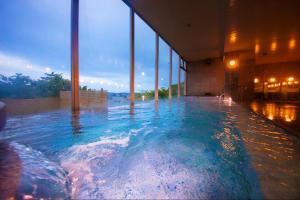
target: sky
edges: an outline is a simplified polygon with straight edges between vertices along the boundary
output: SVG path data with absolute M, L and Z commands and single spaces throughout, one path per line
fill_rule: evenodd
M 33 79 L 37 79 L 45 73 L 55 72 L 62 73 L 64 77 L 70 79 L 70 10 L 71 0 L 0 0 L 0 74 L 8 76 L 18 73 L 31 76 Z M 93 89 L 104 89 L 110 92 L 129 92 L 129 86 L 129 7 L 120 0 L 87 0 L 80 1 L 79 20 L 79 53 L 80 85 L 85 85 Z M 155 59 L 155 34 L 153 30 L 143 22 L 144 21 L 135 15 L 135 85 L 136 91 L 150 90 L 154 89 Z M 159 87 L 168 87 L 169 73 L 169 47 L 161 38 L 159 41 Z M 178 63 L 178 55 L 173 51 L 173 83 L 177 83 Z

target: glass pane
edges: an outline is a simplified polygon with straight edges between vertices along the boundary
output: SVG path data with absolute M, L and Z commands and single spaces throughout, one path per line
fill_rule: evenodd
M 70 90 L 70 0 L 37 0 L 12 0 L 6 1 L 4 0 L 0 2 L 0 19 L 1 23 L 0 30 L 1 35 L 0 40 L 0 98 L 7 103 L 8 114 L 24 114 L 49 110 L 59 108 L 60 104 L 59 97 L 60 91 L 65 90 Z
M 113 103 L 120 102 L 126 102 L 129 89 L 129 10 L 128 6 L 121 1 L 117 0 L 89 0 L 87 1 L 80 1 L 80 60 L 80 65 L 81 105 L 84 106 L 98 106 L 103 103 L 98 97 L 98 93 L 103 90 L 104 94 L 102 96 L 108 96 L 109 102 Z
M 135 30 L 135 69 L 135 90 L 138 94 L 136 96 L 137 100 L 142 99 L 142 92 L 146 99 L 152 99 L 154 95 L 155 81 L 155 34 L 151 28 L 141 19 L 136 15 L 135 16 L 136 23 Z
M 169 78 L 169 72 L 170 52 L 169 46 L 160 38 L 159 43 L 159 98 L 167 98 L 168 96 Z
M 179 57 L 177 53 L 173 51 L 173 55 L 172 62 L 173 63 L 172 68 L 172 94 L 173 96 L 177 96 L 177 93 L 178 89 L 177 91 L 178 79 L 178 71 L 179 61 Z

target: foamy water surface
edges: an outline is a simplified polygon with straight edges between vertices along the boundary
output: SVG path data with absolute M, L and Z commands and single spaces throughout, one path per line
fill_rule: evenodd
M 86 110 L 73 115 L 66 110 L 62 110 L 35 115 L 9 118 L 5 131 L 1 135 L 1 139 L 12 144 L 21 155 L 22 162 L 26 165 L 23 169 L 28 181 L 20 182 L 20 188 L 24 188 L 28 184 L 37 188 L 43 181 L 33 181 L 49 176 L 53 184 L 54 195 L 64 198 L 89 199 L 108 198 L 112 199 L 131 198 L 188 199 L 254 199 L 267 197 L 272 197 L 272 191 L 269 187 L 272 182 L 283 183 L 292 190 L 286 190 L 285 186 L 276 189 L 277 195 L 298 197 L 299 193 L 295 188 L 299 186 L 299 171 L 300 167 L 299 140 L 240 106 L 236 104 L 230 104 L 213 99 L 187 98 L 170 102 L 162 100 L 156 106 L 154 102 L 139 103 L 133 107 L 127 106 L 113 107 L 105 111 Z M 40 193 L 28 190 L 26 194 L 35 197 L 52 197 L 48 190 L 42 189 Z M 28 173 L 30 166 L 36 166 L 34 173 Z M 277 176 L 272 174 L 279 171 L 285 176 Z M 32 157 L 40 157 L 34 162 Z M 22 148 L 30 148 L 24 152 Z

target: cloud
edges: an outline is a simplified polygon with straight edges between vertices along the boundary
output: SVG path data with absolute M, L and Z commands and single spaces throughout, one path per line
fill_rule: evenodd
M 24 58 L 13 55 L 5 54 L 7 53 L 0 52 L 0 64 L 1 74 L 8 76 L 14 75 L 16 73 L 20 73 L 24 74 L 29 75 L 33 78 L 36 79 L 38 78 L 45 73 L 51 71 L 51 67 L 47 66 L 42 66 L 35 64 L 28 60 Z
M 61 73 L 65 79 L 70 79 L 71 76 L 69 71 L 55 70 L 55 67 L 45 66 L 39 65 L 30 61 L 29 59 L 13 55 L 10 55 L 0 51 L 0 74 L 7 76 L 11 76 L 17 73 L 21 73 L 25 75 L 28 75 L 34 79 L 38 79 L 45 73 L 50 73 L 53 71 L 57 73 Z M 104 88 L 111 92 L 112 91 L 114 92 L 127 91 L 129 87 L 129 77 L 121 73 L 110 73 L 106 72 L 101 74 L 103 76 L 92 76 L 80 74 L 80 84 L 88 86 L 89 88 L 96 89 Z

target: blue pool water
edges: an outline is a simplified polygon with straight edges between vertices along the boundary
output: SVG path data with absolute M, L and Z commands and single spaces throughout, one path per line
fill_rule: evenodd
M 0 135 L 1 140 L 11 144 L 19 155 L 22 165 L 22 171 L 18 188 L 18 197 L 57 197 L 82 199 L 97 198 L 131 198 L 212 199 L 259 199 L 276 195 L 292 194 L 294 198 L 298 194 L 300 161 L 299 156 L 299 141 L 278 128 L 238 105 L 213 99 L 197 98 L 184 98 L 171 101 L 161 100 L 157 106 L 153 101 L 136 103 L 134 107 L 127 105 L 111 107 L 106 110 L 84 110 L 79 113 L 73 114 L 66 110 L 60 110 L 27 116 L 12 117 L 8 119 L 6 128 Z M 272 185 L 275 181 L 278 188 L 278 193 L 272 191 Z

